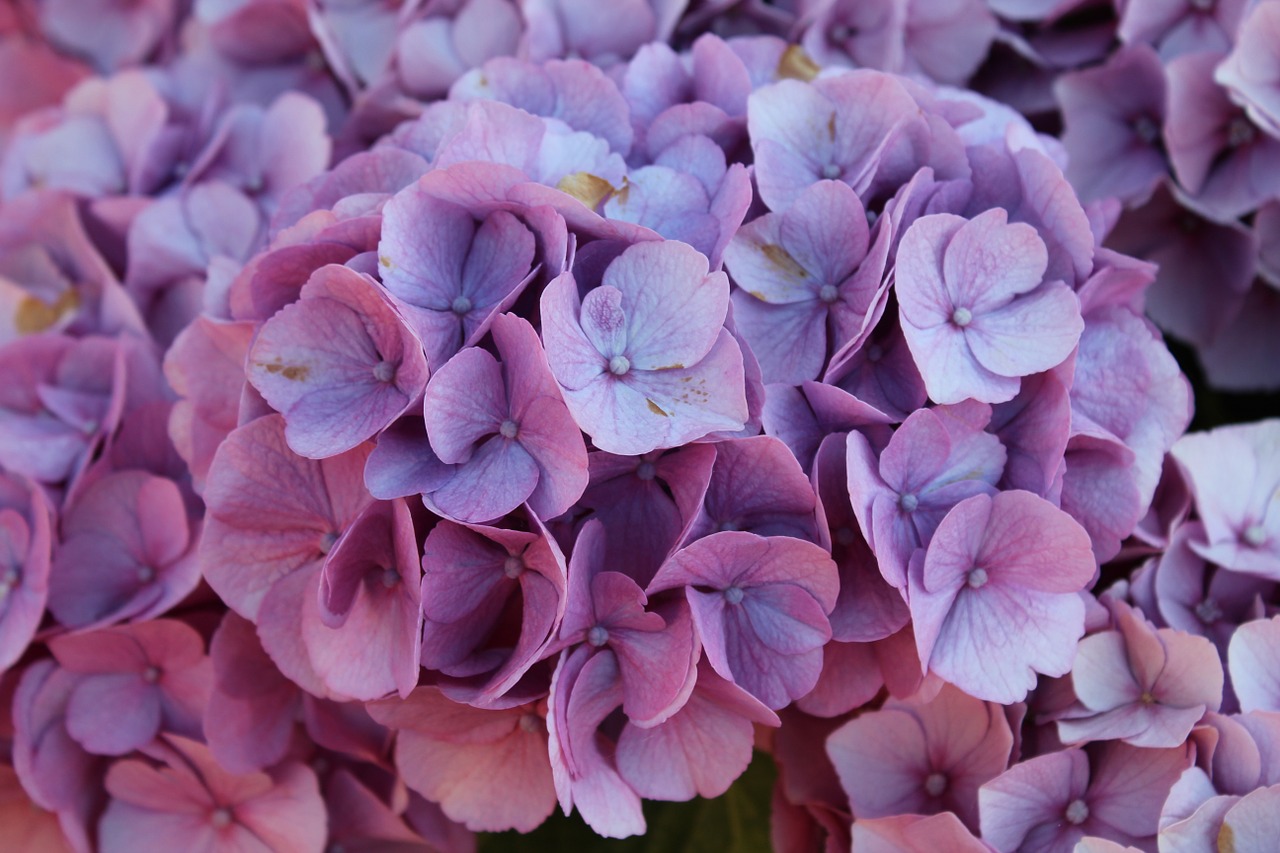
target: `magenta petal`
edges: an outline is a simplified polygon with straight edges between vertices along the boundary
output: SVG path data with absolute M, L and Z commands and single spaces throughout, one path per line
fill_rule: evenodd
M 466 464 L 456 468 L 452 479 L 428 495 L 429 505 L 444 516 L 463 522 L 481 523 L 498 518 L 516 508 L 532 494 L 538 482 L 539 472 L 536 462 L 520 444 L 495 435 L 479 447 Z
M 1246 712 L 1257 710 L 1280 711 L 1280 663 L 1277 659 L 1277 651 L 1280 647 L 1280 619 L 1251 621 L 1236 629 L 1230 641 L 1228 656 L 1232 686 L 1240 702 L 1241 709 Z
M 447 364 L 437 370 L 428 385 L 424 400 L 425 425 L 433 450 L 442 461 L 448 464 L 465 463 L 471 455 L 475 444 L 487 436 L 495 434 L 508 415 L 507 394 L 497 359 L 480 348 L 469 348 L 452 357 Z
M 377 433 L 410 407 L 427 382 L 427 364 L 421 345 L 374 283 L 345 267 L 330 265 L 316 271 L 301 290 L 301 300 L 284 308 L 263 326 L 249 353 L 249 379 L 269 403 L 286 416 L 286 435 L 293 449 L 312 458 L 332 456 L 352 448 Z
M 750 762 L 753 736 L 752 722 L 776 725 L 776 717 L 748 693 L 716 675 L 707 665 L 699 668 L 696 687 L 687 704 L 664 723 L 651 728 L 625 726 L 618 740 L 617 759 L 619 773 L 643 797 L 667 800 L 689 800 L 696 795 L 710 798 L 721 795 Z
M 408 507 L 402 500 L 371 505 L 352 525 L 331 552 L 322 571 L 319 591 L 320 623 L 303 633 L 314 669 L 335 693 L 363 700 L 374 699 L 394 690 L 406 697 L 418 681 L 423 617 L 420 596 L 420 573 L 417 547 Z
M 89 675 L 73 690 L 68 706 L 67 719 L 68 732 L 91 752 L 110 755 L 123 755 L 151 741 L 160 729 L 161 705 L 158 690 L 136 673 Z M 130 713 L 123 715 L 119 714 L 118 708 L 130 708 Z

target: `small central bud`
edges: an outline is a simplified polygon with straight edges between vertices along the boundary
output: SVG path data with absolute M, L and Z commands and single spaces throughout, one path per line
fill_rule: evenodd
M 877 344 L 870 344 L 866 350 L 866 357 L 869 362 L 875 363 L 879 361 L 883 358 L 884 352 L 883 348 Z
M 473 303 L 467 296 L 459 295 L 451 302 L 450 310 L 457 315 L 461 316 L 470 312 L 473 307 Z
M 1250 525 L 1243 531 L 1242 536 L 1244 542 L 1253 547 L 1260 547 L 1267 542 L 1267 530 L 1260 524 L 1255 523 Z
M 150 684 L 154 684 L 159 681 L 161 674 L 160 669 L 152 665 L 145 668 L 142 673 L 142 677 L 144 681 Z
M 653 462 L 645 461 L 640 464 L 636 471 L 636 476 L 641 480 L 650 481 L 656 478 L 656 467 Z
M 596 625 L 590 629 L 587 635 L 587 641 L 591 646 L 599 648 L 608 643 L 609 635 L 607 629 L 600 625 Z
M 963 328 L 968 326 L 972 321 L 973 318 L 970 310 L 963 307 L 957 307 L 954 311 L 951 318 L 952 322 L 955 326 Z
M 384 360 L 375 365 L 372 372 L 375 379 L 380 382 L 385 383 L 389 383 L 395 378 L 396 370 L 394 365 L 390 362 Z
M 629 372 L 631 365 L 629 359 L 621 354 L 610 359 L 608 366 L 609 370 L 613 375 L 620 376 L 624 375 Z
M 903 493 L 899 495 L 898 502 L 899 507 L 905 512 L 914 512 L 918 506 L 919 502 L 917 496 L 911 493 Z
M 1227 145 L 1234 148 L 1249 144 L 1254 141 L 1256 134 L 1254 126 L 1243 116 L 1236 116 L 1229 124 L 1227 128 Z
M 516 579 L 523 573 L 524 569 L 523 561 L 518 557 L 514 555 L 509 555 L 505 560 L 503 566 L 503 572 L 506 577 L 510 579 Z
M 730 532 L 737 531 L 741 529 L 739 525 L 736 521 L 731 519 L 723 521 L 719 524 L 718 529 L 723 532 L 726 531 Z
M 514 420 L 507 419 L 502 422 L 499 429 L 500 434 L 507 439 L 515 439 L 518 433 L 518 425 Z
M 829 33 L 829 37 L 832 41 L 841 42 L 848 40 L 852 36 L 854 31 L 847 25 L 843 24 L 837 24 L 830 29 Z
M 1190 0 L 1190 5 L 1194 8 L 1200 11 L 1205 12 L 1211 11 L 1214 7 L 1216 0 Z
M 230 811 L 223 806 L 214 810 L 210 815 L 209 820 L 215 829 L 223 829 L 229 826 L 232 821 L 232 815 Z
M 1159 137 L 1160 129 L 1157 123 L 1149 116 L 1144 113 L 1133 118 L 1130 124 L 1134 134 L 1144 143 L 1150 145 L 1155 143 Z
M 380 579 L 383 586 L 388 589 L 395 587 L 402 581 L 399 572 L 393 567 L 387 567 L 382 570 Z
M 1064 815 L 1067 821 L 1074 825 L 1078 825 L 1084 822 L 1089 816 L 1089 809 L 1086 803 L 1080 799 L 1075 799 L 1069 803 L 1065 811 Z
M 832 304 L 838 300 L 839 296 L 839 291 L 837 287 L 830 284 L 826 284 L 821 287 L 819 293 L 819 298 L 823 303 Z
M 1223 612 L 1215 600 L 1211 598 L 1206 598 L 1197 605 L 1194 609 L 1197 616 L 1202 623 L 1207 624 L 1211 624 L 1216 622 L 1223 617 Z
M 137 569 L 136 576 L 139 582 L 144 584 L 149 583 L 155 578 L 155 570 L 149 566 L 142 566 Z
M 744 593 L 743 589 L 735 585 L 731 586 L 724 590 L 723 595 L 725 600 L 731 605 L 737 605 L 741 603 L 744 598 Z
M 542 719 L 536 714 L 528 713 L 521 716 L 518 724 L 522 731 L 529 733 L 536 733 L 542 730 L 544 726 Z
M 935 797 L 941 796 L 946 790 L 948 786 L 948 779 L 944 774 L 936 772 L 930 774 L 925 780 L 924 786 L 926 791 L 930 796 Z
M 978 589 L 984 586 L 989 580 L 987 572 L 982 567 L 978 567 L 971 570 L 967 576 L 967 583 L 970 588 Z
M 829 180 L 834 180 L 840 178 L 843 173 L 842 167 L 836 164 L 832 163 L 823 167 L 822 172 L 822 177 Z
M 320 539 L 318 546 L 321 554 L 327 555 L 336 543 L 339 537 L 338 533 L 330 531 L 324 534 Z
M 1144 691 L 1140 698 L 1140 702 L 1144 705 L 1151 705 L 1155 704 L 1156 700 L 1152 693 L 1149 691 Z

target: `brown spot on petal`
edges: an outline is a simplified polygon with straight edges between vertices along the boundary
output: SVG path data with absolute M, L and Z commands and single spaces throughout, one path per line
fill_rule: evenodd
M 1217 848 L 1218 853 L 1235 853 L 1236 849 L 1234 842 L 1234 833 L 1229 825 L 1224 824 L 1219 831 L 1217 838 Z
M 390 269 L 394 266 L 391 258 L 384 254 L 380 254 L 378 258 L 380 266 Z
M 79 305 L 79 298 L 75 290 L 67 290 L 59 296 L 52 305 L 32 295 L 24 296 L 19 303 L 14 316 L 14 325 L 17 332 L 24 335 L 42 332 L 53 326 L 63 318 L 77 309 Z
M 660 416 L 669 417 L 670 414 L 657 405 L 653 400 L 646 398 L 646 402 L 650 411 Z
M 563 177 L 558 183 L 556 188 L 575 198 L 593 210 L 616 190 L 609 182 L 595 175 L 585 172 L 576 172 Z
M 268 373 L 279 375 L 287 380 L 296 381 L 304 381 L 309 375 L 310 367 L 303 365 L 286 365 L 278 361 L 271 363 L 258 363 L 258 366 L 264 368 Z
M 785 274 L 795 278 L 807 278 L 809 274 L 784 248 L 776 244 L 764 244 L 760 247 L 762 252 L 771 263 Z
M 775 72 L 780 79 L 794 79 L 807 82 L 815 78 L 820 71 L 820 67 L 806 51 L 800 45 L 791 45 L 783 52 Z
M 656 370 L 663 370 L 682 369 L 686 366 L 678 362 L 673 364 L 654 368 Z

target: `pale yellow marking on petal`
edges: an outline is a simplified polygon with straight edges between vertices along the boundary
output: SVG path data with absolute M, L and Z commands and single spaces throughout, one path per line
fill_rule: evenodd
M 806 82 L 813 80 L 821 70 L 819 66 L 807 52 L 800 45 L 791 45 L 782 53 L 776 71 L 777 76 L 781 79 L 794 79 Z
M 585 172 L 577 172 L 564 176 L 555 187 L 578 200 L 588 207 L 594 210 L 597 206 L 615 192 L 615 188 L 607 181 L 595 175 Z

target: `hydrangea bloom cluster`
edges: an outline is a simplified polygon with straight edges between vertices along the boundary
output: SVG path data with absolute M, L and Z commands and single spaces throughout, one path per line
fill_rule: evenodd
M 1246 11 L 1187 11 L 1172 25 L 1130 0 L 1116 59 L 1058 79 L 1067 129 L 1060 143 L 1004 104 L 959 85 L 1000 63 L 1000 44 L 1045 57 L 1070 34 L 1034 22 L 1073 10 L 1030 3 L 705 2 L 206 0 L 26 0 L 0 9 L 0 66 L 39 81 L 0 100 L 0 848 L 44 850 L 474 850 L 476 832 L 537 829 L 557 808 L 611 838 L 645 833 L 644 801 L 719 797 L 764 749 L 778 766 L 770 825 L 777 850 L 1139 850 L 1261 849 L 1280 832 L 1280 623 L 1272 617 L 1280 575 L 1280 420 L 1188 434 L 1192 389 L 1145 312 L 1202 323 L 1266 322 L 1246 301 L 1209 310 L 1165 279 L 1267 268 L 1269 135 L 1280 129 L 1270 75 L 1272 0 Z M 1176 182 L 1163 189 L 1164 155 L 1105 141 L 1133 95 L 1109 76 L 1167 75 L 1168 109 L 1132 133 L 1164 134 Z M 1208 240 L 1164 252 L 1127 242 L 1157 205 L 1178 228 L 1193 209 Z M 1230 369 L 1267 371 L 1236 336 Z M 1209 134 L 1207 102 L 1235 111 Z M 1237 118 L 1257 134 L 1231 142 Z

